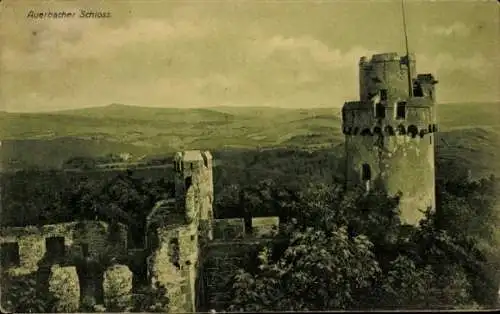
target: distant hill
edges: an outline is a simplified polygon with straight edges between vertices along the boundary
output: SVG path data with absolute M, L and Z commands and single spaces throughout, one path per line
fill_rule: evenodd
M 341 131 L 340 108 L 287 109 L 262 107 L 216 107 L 196 109 L 149 108 L 114 104 L 108 106 L 44 113 L 12 113 L 0 112 L 0 138 L 4 143 L 1 150 L 2 163 L 5 168 L 8 162 L 34 164 L 45 167 L 53 167 L 74 156 L 93 156 L 126 152 L 136 155 L 155 154 L 170 154 L 174 151 L 188 149 L 205 149 L 273 147 L 331 147 L 339 145 L 344 140 Z M 438 114 L 440 128 L 438 152 L 441 157 L 461 159 L 477 173 L 492 172 L 498 173 L 498 162 L 494 155 L 500 152 L 500 103 L 456 103 L 439 105 Z

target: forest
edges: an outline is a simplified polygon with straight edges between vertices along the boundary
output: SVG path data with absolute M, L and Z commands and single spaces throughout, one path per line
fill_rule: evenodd
M 498 306 L 499 264 L 498 238 L 497 181 L 493 176 L 478 180 L 469 179 L 466 168 L 451 161 L 437 160 L 437 211 L 426 213 L 426 217 L 418 227 L 401 224 L 397 207 L 398 199 L 376 190 L 367 195 L 359 191 L 345 191 L 343 186 L 342 159 L 327 150 L 312 151 L 283 149 L 260 151 L 225 151 L 213 152 L 218 165 L 214 169 L 215 200 L 214 206 L 216 218 L 278 215 L 284 224 L 281 231 L 288 241 L 271 244 L 262 250 L 257 268 L 242 269 L 226 283 L 232 295 L 228 311 L 255 311 L 347 309 L 352 310 L 375 309 L 455 309 L 492 308 Z M 97 219 L 127 223 L 135 233 L 140 234 L 147 214 L 157 201 L 173 195 L 172 173 L 150 173 L 133 170 L 110 172 L 103 175 L 31 169 L 2 175 L 2 226 L 13 226 L 54 223 L 82 219 Z

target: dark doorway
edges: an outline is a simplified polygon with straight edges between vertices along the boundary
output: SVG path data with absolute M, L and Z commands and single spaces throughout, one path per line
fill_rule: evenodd
M 1 246 L 1 252 L 0 250 L 1 258 L 1 264 L 3 268 L 19 266 L 20 264 L 19 246 L 17 242 L 9 242 L 7 243 L 2 243 Z
M 47 256 L 48 257 L 52 259 L 59 259 L 64 258 L 65 254 L 65 250 L 64 237 L 49 237 L 45 239 L 45 240 Z

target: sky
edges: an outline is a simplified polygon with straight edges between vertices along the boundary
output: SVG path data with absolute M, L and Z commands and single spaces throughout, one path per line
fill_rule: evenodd
M 182 1 L 120 0 L 92 1 L 62 0 L 56 1 L 2 0 L 0 4 L 0 110 L 12 112 L 36 112 L 99 106 L 115 103 L 152 107 L 266 106 L 296 108 L 325 107 L 340 107 L 345 101 L 359 99 L 358 61 L 360 57 L 383 52 L 405 52 L 402 31 L 401 5 L 399 0 L 259 1 L 186 0 Z M 418 73 L 432 73 L 438 78 L 437 99 L 441 103 L 470 101 L 487 102 L 500 100 L 500 50 L 500 5 L 494 0 L 488 1 L 474 0 L 436 1 L 406 0 L 406 7 L 410 50 L 416 54 Z M 31 9 L 35 12 L 61 11 L 76 12 L 75 18 L 55 19 L 34 19 L 26 17 Z M 79 18 L 79 10 L 111 13 L 110 18 Z

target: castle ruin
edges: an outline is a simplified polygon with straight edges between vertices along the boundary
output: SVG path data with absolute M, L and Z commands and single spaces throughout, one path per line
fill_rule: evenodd
M 78 311 L 81 306 L 106 309 L 118 299 L 126 303 L 132 303 L 137 294 L 133 286 L 142 275 L 137 271 L 145 263 L 147 268 L 146 283 L 153 289 L 164 286 L 170 312 L 192 312 L 211 309 L 222 310 L 229 299 L 227 283 L 236 269 L 243 266 L 264 243 L 274 240 L 279 226 L 279 217 L 252 217 L 250 231 L 243 218 L 214 219 L 213 202 L 214 194 L 212 168 L 212 157 L 209 152 L 185 151 L 174 156 L 175 184 L 175 197 L 157 202 L 147 217 L 143 249 L 130 244 L 127 226 L 119 223 L 110 224 L 96 220 L 37 226 L 1 228 L 0 241 L 2 252 L 2 292 L 9 288 L 5 280 L 31 275 L 36 277 L 38 289 L 49 289 L 61 304 L 58 309 L 65 312 Z M 9 304 L 1 304 L 8 309 Z

